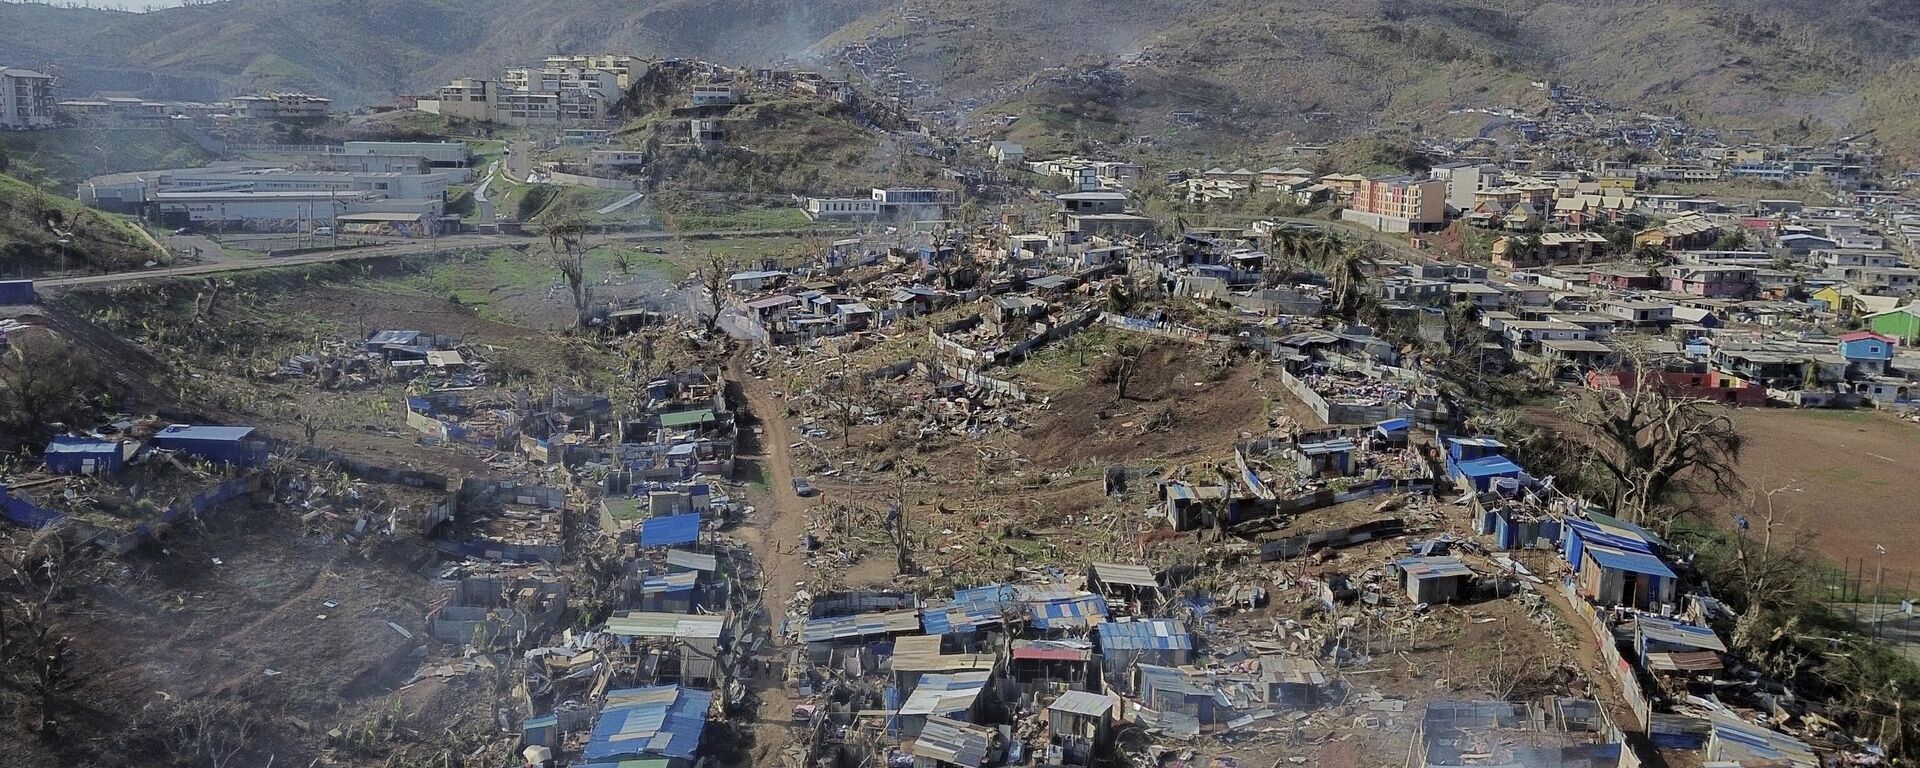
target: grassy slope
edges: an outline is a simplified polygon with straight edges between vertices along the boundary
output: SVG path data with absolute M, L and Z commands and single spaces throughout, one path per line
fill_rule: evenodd
M 0 146 L 12 160 L 11 173 L 64 197 L 72 197 L 76 183 L 95 175 L 201 165 L 215 158 L 196 145 L 168 129 L 65 129 L 52 131 L 20 133 L 0 133 Z
M 166 258 L 129 221 L 121 217 L 87 209 L 71 198 L 37 189 L 23 181 L 7 175 L 0 175 L 0 274 L 36 273 L 59 268 L 61 257 L 60 237 L 46 224 L 50 219 L 58 222 L 59 229 L 73 233 L 72 241 L 67 248 L 67 263 L 70 269 L 122 269 L 137 266 L 146 261 Z

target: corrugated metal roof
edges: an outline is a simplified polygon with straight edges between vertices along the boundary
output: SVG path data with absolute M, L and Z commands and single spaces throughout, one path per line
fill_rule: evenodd
M 927 606 L 921 615 L 923 630 L 929 634 L 936 635 L 970 633 L 980 628 L 1000 625 L 1003 607 L 1012 607 L 1017 601 L 1013 587 L 1004 583 L 960 590 L 956 590 L 954 599 L 947 603 Z
M 920 630 L 920 614 L 917 609 L 908 608 L 897 610 L 827 618 L 811 618 L 806 621 L 802 630 L 803 641 L 810 643 L 826 642 L 859 637 L 871 637 L 912 633 Z
M 1726 652 L 1727 648 L 1724 643 L 1712 629 L 1657 616 L 1643 614 L 1636 617 L 1637 632 L 1646 640 L 1710 651 Z
M 609 618 L 606 623 L 606 631 L 610 634 L 622 637 L 693 639 L 717 639 L 723 634 L 727 621 L 726 615 L 681 614 L 658 612 L 627 611 Z
M 692 543 L 698 540 L 701 520 L 699 513 L 688 513 L 684 514 L 654 518 L 643 521 L 640 530 L 640 544 L 647 547 L 660 546 L 669 546 Z
M 1114 701 L 1107 696 L 1076 690 L 1070 690 L 1058 697 L 1047 706 L 1049 710 L 1090 717 L 1098 717 L 1104 715 L 1114 707 Z
M 1711 716 L 1712 730 L 1706 756 L 1709 762 L 1736 762 L 1744 764 L 1780 761 L 1796 768 L 1815 768 L 1820 762 L 1807 744 L 1788 735 L 1735 719 L 1725 714 L 1717 713 Z
M 1109 611 L 1104 597 L 1083 591 L 1054 586 L 1041 588 L 1018 587 L 1021 599 L 1028 603 L 1029 619 L 1033 627 L 1042 630 L 1091 627 L 1104 621 Z
M 666 554 L 666 562 L 667 566 L 686 568 L 697 571 L 712 572 L 717 569 L 717 558 L 710 554 L 705 554 L 675 549 L 670 549 Z
M 1325 685 L 1327 680 L 1319 664 L 1315 660 L 1301 657 L 1279 656 L 1263 656 L 1258 658 L 1263 678 L 1268 683 L 1286 684 Z
M 690 572 L 675 573 L 654 575 L 646 577 L 642 582 L 641 591 L 642 595 L 687 591 L 694 588 L 698 577 L 696 573 Z
M 911 635 L 895 638 L 891 667 L 896 672 L 942 672 L 991 671 L 997 668 L 997 656 L 990 653 L 970 653 L 942 654 L 941 637 L 930 635 Z
M 1604 568 L 1668 578 L 1677 578 L 1670 568 L 1658 558 L 1648 553 L 1633 552 L 1590 544 L 1584 548 L 1584 554 Z
M 1090 660 L 1092 654 L 1090 644 L 1080 641 L 1052 641 L 1044 640 L 1034 641 L 1016 640 L 1013 645 L 1012 655 L 1015 660 L 1029 660 L 1083 662 Z
M 1092 563 L 1091 568 L 1096 578 L 1103 583 L 1153 588 L 1159 587 L 1158 580 L 1151 568 L 1147 566 L 1135 564 L 1105 563 Z
M 1101 653 L 1138 650 L 1191 650 L 1193 646 L 1192 638 L 1178 620 L 1168 619 L 1154 619 L 1143 621 L 1101 623 L 1097 628 Z
M 1711 651 L 1694 651 L 1692 652 L 1653 652 L 1646 655 L 1648 667 L 1653 670 L 1675 672 L 1706 672 L 1724 669 L 1724 662 L 1718 653 Z
M 1439 557 L 1409 557 L 1396 560 L 1394 565 L 1414 578 L 1419 579 L 1458 577 L 1471 577 L 1475 573 L 1462 561 L 1458 557 L 1441 556 Z
M 691 760 L 697 752 L 712 699 L 712 692 L 675 686 L 610 690 L 582 757 L 591 760 L 601 760 L 653 756 Z
M 156 438 L 216 441 L 226 442 L 243 440 L 254 432 L 254 427 L 226 426 L 201 426 L 176 424 L 168 426 L 156 434 Z
M 908 751 L 913 756 L 969 768 L 980 768 L 993 742 L 994 734 L 992 730 L 942 717 L 927 717 L 927 723 Z
M 978 699 L 992 673 L 988 670 L 922 675 L 917 685 L 901 707 L 899 715 L 942 715 L 963 712 L 971 708 Z

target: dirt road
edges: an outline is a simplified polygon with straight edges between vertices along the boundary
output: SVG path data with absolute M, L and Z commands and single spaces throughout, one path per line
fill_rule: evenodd
M 100 286 L 203 275 L 324 263 L 407 256 L 445 255 L 464 251 L 513 245 L 529 245 L 543 240 L 525 236 L 487 235 L 455 235 L 419 241 L 338 251 L 326 251 L 262 259 L 251 259 L 204 263 L 185 266 L 72 277 L 36 279 L 36 288 L 42 291 L 55 291 L 67 288 Z M 799 230 L 795 229 L 772 230 L 722 230 L 674 233 L 660 232 L 640 232 L 612 234 L 607 239 L 625 242 L 654 242 L 681 239 L 705 239 L 743 237 L 783 237 L 841 231 L 836 229 Z
M 783 670 L 788 647 L 779 633 L 779 623 L 798 586 L 808 575 L 802 549 L 811 500 L 797 497 L 791 488 L 794 475 L 788 447 L 794 433 L 786 417 L 786 406 L 765 381 L 753 378 L 746 370 L 744 349 L 730 361 L 729 376 L 740 384 L 748 412 L 764 433 L 756 440 L 758 452 L 741 462 L 753 466 L 746 476 L 757 476 L 766 489 L 749 494 L 757 510 L 753 525 L 740 533 L 754 548 L 765 586 L 762 599 L 774 637 L 759 657 L 774 670 Z M 760 712 L 755 729 L 754 766 L 785 766 L 781 753 L 786 747 L 803 741 L 789 724 L 794 703 L 778 674 L 760 681 L 756 689 L 760 699 Z

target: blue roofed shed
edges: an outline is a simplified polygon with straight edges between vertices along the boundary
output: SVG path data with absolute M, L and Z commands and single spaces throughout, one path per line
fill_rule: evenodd
M 1476 492 L 1483 493 L 1492 489 L 1496 481 L 1502 479 L 1518 479 L 1523 472 L 1522 468 L 1504 456 L 1493 455 L 1452 463 L 1452 476 L 1459 485 L 1472 488 Z
M 1409 440 L 1412 423 L 1409 419 L 1401 418 L 1394 418 L 1375 423 L 1374 432 L 1391 445 L 1403 445 Z
M 119 442 L 90 437 L 59 436 L 54 438 L 46 447 L 44 457 L 48 470 L 60 474 L 116 474 L 123 468 L 131 443 L 123 444 Z
M 167 427 L 154 435 L 151 444 L 157 448 L 176 451 L 215 462 L 251 467 L 263 464 L 267 457 L 268 445 L 266 440 L 256 436 L 254 427 L 232 426 L 201 426 L 176 424 Z
M 1647 609 L 1674 602 L 1677 583 L 1677 576 L 1660 558 L 1650 553 L 1625 550 L 1590 543 L 1583 550 L 1584 565 L 1577 575 L 1578 593 L 1601 605 L 1618 605 Z
M 682 514 L 648 519 L 643 521 L 640 527 L 640 544 L 645 547 L 666 546 L 675 546 L 697 542 L 699 537 L 701 516 L 697 513 Z
M 1089 628 L 1104 621 L 1109 613 L 1107 602 L 1103 596 L 1082 591 L 1056 588 L 1023 589 L 1020 597 L 1027 602 L 1030 624 L 1033 628 L 1042 631 Z

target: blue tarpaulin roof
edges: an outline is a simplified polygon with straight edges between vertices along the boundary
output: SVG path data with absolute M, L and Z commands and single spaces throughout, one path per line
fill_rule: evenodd
M 1494 455 L 1457 463 L 1454 467 L 1458 473 L 1474 478 L 1507 476 L 1516 475 L 1522 472 L 1522 468 L 1504 456 Z
M 583 755 L 588 760 L 617 759 L 627 757 L 657 756 L 691 760 L 698 750 L 713 692 L 669 685 L 645 688 L 622 689 L 609 692 Z
M 1391 432 L 1408 430 L 1411 426 L 1410 420 L 1403 418 L 1397 418 L 1382 421 L 1375 424 L 1376 428 L 1384 432 Z
M 1030 622 L 1035 629 L 1045 630 L 1091 626 L 1103 622 L 1108 613 L 1108 606 L 1103 596 L 1083 592 L 1063 594 L 1041 594 L 1028 597 Z
M 45 448 L 45 454 L 67 453 L 74 454 L 99 454 L 110 455 L 118 453 L 120 449 L 118 443 L 93 438 L 65 436 L 57 436 Z
M 1101 651 L 1105 653 L 1122 650 L 1189 650 L 1193 648 L 1192 638 L 1178 621 L 1170 619 L 1155 619 L 1147 621 L 1110 622 L 1099 625 L 1098 629 Z
M 1569 517 L 1563 521 L 1570 535 L 1575 535 L 1586 544 L 1597 545 L 1628 551 L 1651 553 L 1653 549 L 1652 544 L 1645 540 L 1625 535 L 1621 532 L 1606 529 L 1589 521 Z
M 929 635 L 960 634 L 972 632 L 983 626 L 998 625 L 1002 620 L 1002 605 L 1015 602 L 1014 589 L 1009 585 L 1001 584 L 958 590 L 951 602 L 927 606 L 921 613 L 922 628 Z
M 658 546 L 673 546 L 698 541 L 701 516 L 697 513 L 685 514 L 654 518 L 643 521 L 640 530 L 640 544 L 647 547 Z
M 226 426 L 209 426 L 171 425 L 157 433 L 156 437 L 163 440 L 170 439 L 229 442 L 243 440 L 254 432 L 254 427 Z
M 1634 573 L 1652 575 L 1667 578 L 1676 578 L 1674 574 L 1662 560 L 1650 554 L 1641 552 L 1633 552 L 1589 544 L 1584 551 L 1586 555 L 1591 558 L 1602 567 Z

